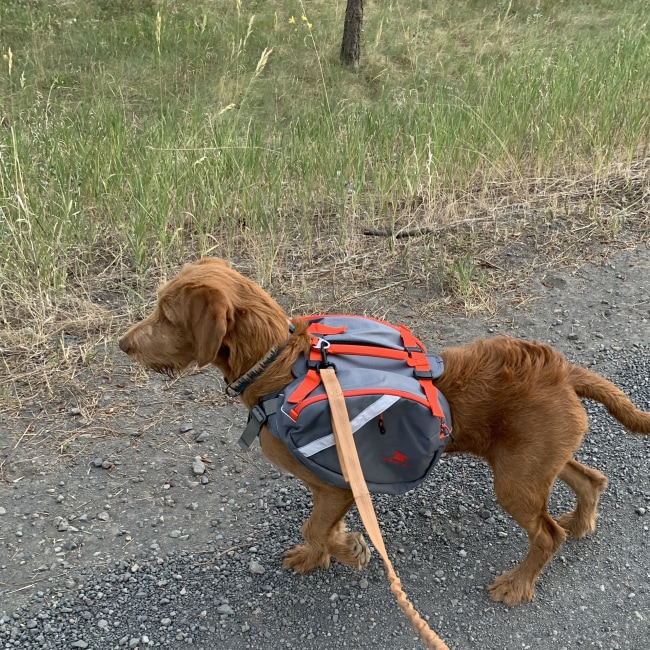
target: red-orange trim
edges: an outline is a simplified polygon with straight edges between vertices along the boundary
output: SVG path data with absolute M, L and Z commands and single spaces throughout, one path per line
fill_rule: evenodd
M 425 407 L 429 408 L 429 403 L 425 397 L 418 396 L 409 392 L 380 388 L 375 389 L 359 389 L 343 391 L 344 397 L 350 397 L 370 395 L 393 395 L 413 401 L 418 403 Z M 322 394 L 304 400 L 290 411 L 290 415 L 295 421 L 299 416 L 301 411 L 308 406 L 321 401 L 329 399 L 327 394 Z
M 368 345 L 350 344 L 345 344 L 331 343 L 327 350 L 327 354 L 351 355 L 355 355 L 384 358 L 398 360 L 406 360 L 409 354 L 403 350 Z

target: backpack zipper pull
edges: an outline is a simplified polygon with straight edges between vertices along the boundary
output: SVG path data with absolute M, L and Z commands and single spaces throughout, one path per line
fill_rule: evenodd
M 380 435 L 384 435 L 386 434 L 386 430 L 384 424 L 383 413 L 380 413 L 378 417 L 378 423 Z

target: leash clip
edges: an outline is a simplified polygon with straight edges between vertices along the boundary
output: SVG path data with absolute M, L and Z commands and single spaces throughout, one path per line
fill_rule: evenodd
M 329 341 L 318 337 L 312 344 L 313 349 L 320 351 L 321 360 L 309 360 L 307 365 L 309 369 L 319 372 L 323 369 L 330 368 L 334 369 L 336 372 L 336 365 L 328 361 L 327 351 L 331 345 Z

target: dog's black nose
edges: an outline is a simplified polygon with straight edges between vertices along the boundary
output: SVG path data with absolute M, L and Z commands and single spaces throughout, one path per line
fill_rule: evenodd
M 119 342 L 119 346 L 122 351 L 127 354 L 129 354 L 131 350 L 131 346 L 130 345 L 126 340 L 125 338 L 121 338 Z

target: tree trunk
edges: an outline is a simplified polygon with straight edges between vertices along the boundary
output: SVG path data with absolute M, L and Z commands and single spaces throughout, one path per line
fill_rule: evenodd
M 363 19 L 363 0 L 348 0 L 346 10 L 342 43 L 340 57 L 342 63 L 351 67 L 356 71 L 359 69 L 359 64 L 361 49 L 361 30 Z

